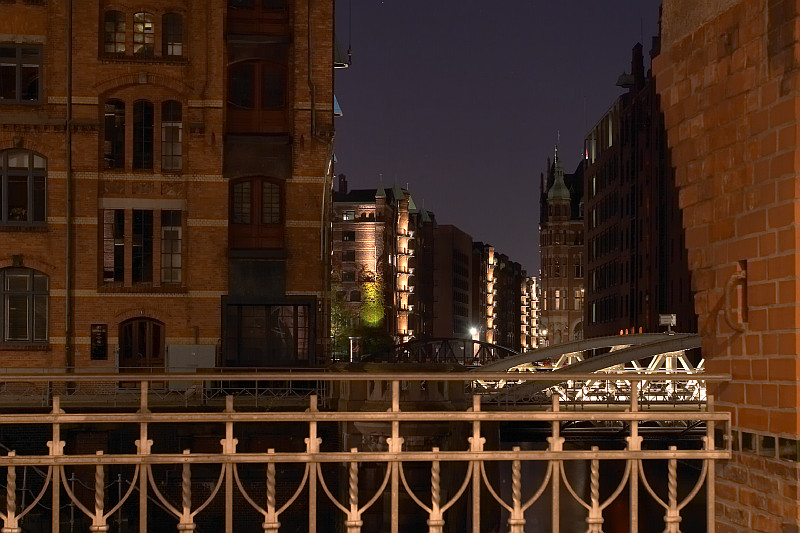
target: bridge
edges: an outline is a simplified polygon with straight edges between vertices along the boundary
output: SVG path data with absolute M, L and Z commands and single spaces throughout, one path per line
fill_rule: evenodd
M 504 371 L 514 375 L 523 372 L 548 372 L 552 375 L 566 377 L 545 381 L 529 381 L 521 382 L 513 377 L 496 381 L 476 380 L 474 393 L 481 394 L 485 403 L 549 405 L 552 394 L 557 394 L 564 404 L 602 403 L 608 406 L 624 405 L 629 401 L 631 392 L 630 380 L 609 380 L 602 377 L 603 373 L 647 375 L 664 371 L 671 379 L 643 380 L 638 393 L 643 406 L 666 404 L 670 405 L 704 402 L 706 398 L 705 385 L 700 376 L 704 371 L 702 359 L 697 365 L 686 355 L 688 351 L 700 348 L 702 339 L 697 334 L 685 333 L 668 334 L 640 334 L 608 336 L 575 341 L 518 353 L 505 347 L 470 339 L 440 338 L 412 341 L 363 358 L 363 362 L 382 363 L 457 364 L 473 371 L 490 372 Z M 592 379 L 576 380 L 568 375 L 591 372 L 598 373 Z

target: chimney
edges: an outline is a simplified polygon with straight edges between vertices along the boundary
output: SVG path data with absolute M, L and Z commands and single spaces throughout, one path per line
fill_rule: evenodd
M 338 179 L 338 192 L 341 194 L 347 194 L 348 190 L 346 175 L 342 173 L 343 174 L 339 174 Z

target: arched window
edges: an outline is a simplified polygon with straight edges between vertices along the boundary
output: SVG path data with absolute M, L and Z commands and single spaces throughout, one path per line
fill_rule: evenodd
M 123 55 L 126 51 L 126 46 L 125 37 L 126 29 L 125 14 L 119 11 L 109 11 L 104 14 L 103 43 L 103 53 L 106 55 Z
M 230 229 L 231 247 L 236 248 L 270 248 L 282 246 L 282 222 L 283 218 L 282 197 L 282 188 L 279 183 L 262 178 L 243 178 L 233 181 L 230 186 Z
M 141 57 L 152 57 L 154 54 L 154 37 L 155 33 L 154 24 L 154 18 L 151 13 L 139 12 L 134 15 L 134 55 Z
M 2 320 L 2 331 L 0 331 L 0 343 L 46 343 L 48 338 L 49 280 L 47 274 L 28 268 L 8 267 L 0 270 L 0 294 L 2 298 L 2 306 L 0 313 Z
M 173 100 L 162 103 L 161 125 L 162 137 L 162 170 L 170 170 L 174 171 L 182 169 L 182 110 L 181 103 Z
M 125 106 L 124 102 L 117 100 L 109 100 L 105 103 L 104 110 L 104 169 L 123 169 L 125 165 Z
M 11 149 L 0 152 L 0 221 L 1 225 L 18 226 L 45 225 L 46 221 L 46 162 L 45 158 L 31 151 L 22 149 Z
M 154 118 L 153 104 L 145 100 L 134 101 L 133 116 L 134 121 L 133 130 L 133 169 L 153 169 L 153 140 Z
M 165 336 L 163 323 L 149 318 L 136 318 L 123 322 L 119 327 L 119 364 L 120 370 L 136 368 L 154 368 L 163 370 L 165 362 L 164 355 L 164 342 Z
M 162 39 L 162 57 L 179 57 L 183 55 L 183 44 L 184 40 L 183 31 L 183 19 L 181 15 L 176 13 L 168 13 L 162 16 L 162 26 L 163 30 Z

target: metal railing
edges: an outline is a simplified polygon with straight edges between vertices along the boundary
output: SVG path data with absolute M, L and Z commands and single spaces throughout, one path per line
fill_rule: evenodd
M 289 373 L 226 375 L 231 381 L 290 382 L 326 381 L 328 400 L 348 401 L 358 409 L 321 411 L 317 396 L 311 396 L 304 411 L 237 410 L 233 396 L 226 396 L 224 410 L 163 412 L 151 405 L 153 382 L 219 379 L 219 375 L 34 375 L 4 376 L 8 383 L 36 383 L 50 387 L 124 382 L 139 382 L 137 410 L 103 409 L 65 413 L 60 396 L 53 396 L 50 412 L 23 412 L 0 414 L 0 430 L 48 426 L 46 443 L 30 443 L 23 454 L 13 450 L 0 457 L 0 469 L 5 469 L 6 512 L 0 512 L 6 533 L 21 533 L 21 521 L 33 510 L 44 505 L 51 510 L 50 530 L 61 531 L 63 501 L 81 512 L 91 524 L 90 531 L 108 531 L 123 507 L 140 532 L 156 531 L 151 508 L 157 506 L 172 516 L 172 524 L 159 523 L 162 530 L 243 531 L 237 523 L 243 512 L 233 501 L 244 501 L 261 519 L 260 531 L 278 533 L 283 516 L 307 513 L 307 531 L 335 531 L 337 522 L 349 533 L 361 533 L 368 513 L 382 515 L 392 533 L 402 530 L 401 504 L 424 515 L 429 533 L 442 533 L 455 508 L 465 509 L 466 530 L 479 533 L 489 516 L 498 520 L 502 511 L 509 533 L 523 533 L 528 509 L 550 497 L 549 531 L 561 532 L 563 493 L 585 510 L 586 533 L 601 533 L 605 510 L 627 490 L 626 518 L 632 532 L 640 531 L 640 495 L 645 493 L 660 506 L 664 532 L 678 533 L 682 509 L 705 490 L 707 531 L 714 531 L 714 462 L 730 458 L 729 439 L 721 439 L 731 415 L 714 411 L 712 396 L 703 410 L 640 411 L 636 391 L 640 379 L 665 379 L 670 376 L 619 376 L 632 383 L 631 401 L 626 411 L 594 410 L 562 411 L 556 395 L 549 411 L 484 411 L 479 397 L 458 396 L 472 379 L 500 380 L 504 373 L 333 373 Z M 575 421 L 618 422 L 625 428 L 623 449 L 564 447 L 563 425 Z M 487 445 L 486 425 L 514 422 L 549 426 L 546 450 L 505 449 Z M 137 439 L 112 452 L 72 453 L 63 438 L 63 431 L 88 428 L 135 428 Z M 643 446 L 640 424 L 694 420 L 705 429 L 701 447 Z M 303 450 L 269 448 L 238 452 L 240 428 L 255 425 L 291 424 L 305 443 Z M 163 425 L 191 427 L 210 425 L 220 428 L 218 452 L 184 450 L 168 452 L 158 440 Z M 426 423 L 462 428 L 464 439 L 429 447 L 410 444 Z M 382 436 L 370 446 L 342 447 L 343 439 L 323 442 L 320 427 L 334 425 L 356 437 L 359 424 Z M 700 473 L 678 497 L 678 461 L 698 461 Z M 18 489 L 18 471 L 35 466 L 43 475 L 35 494 Z M 106 493 L 112 469 L 127 468 L 126 490 L 116 495 Z M 601 476 L 603 463 L 625 464 L 620 478 Z M 521 473 L 527 464 L 539 464 L 544 477 L 535 480 Z M 586 481 L 581 483 L 570 477 L 571 465 L 586 465 Z M 203 520 L 212 507 L 222 516 L 220 525 L 205 526 Z M 282 471 L 293 464 L 303 474 L 281 481 Z M 336 521 L 318 516 L 322 506 L 339 511 Z M 407 400 L 420 400 L 429 410 L 409 411 Z M 180 472 L 169 482 L 162 477 L 164 464 Z M 74 490 L 76 470 L 89 488 Z M 258 468 L 264 473 L 260 481 L 242 477 Z M 359 470 L 368 466 L 379 475 L 363 479 Z M 420 469 L 430 472 L 424 489 L 420 489 Z M 520 375 L 522 380 L 546 380 L 552 376 Z M 660 464 L 665 475 L 654 475 L 649 465 Z M 195 472 L 204 471 L 202 486 L 192 479 Z M 704 375 L 703 380 L 720 381 L 727 376 Z M 345 469 L 331 475 L 331 465 L 343 465 Z M 574 380 L 592 379 L 592 374 L 576 374 Z M 510 479 L 510 493 L 501 487 Z

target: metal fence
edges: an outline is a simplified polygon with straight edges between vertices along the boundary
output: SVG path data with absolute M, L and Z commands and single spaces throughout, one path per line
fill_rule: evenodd
M 171 409 L 153 407 L 153 385 L 171 381 L 219 381 L 219 375 L 6 375 L 6 387 L 19 383 L 63 391 L 65 400 L 73 390 L 93 384 L 138 383 L 138 407 L 120 410 L 103 403 L 66 412 L 62 396 L 52 395 L 50 409 L 0 413 L 0 429 L 16 431 L 29 426 L 48 427 L 42 453 L 10 451 L 0 458 L 0 477 L 5 468 L 6 512 L 0 512 L 4 533 L 21 533 L 26 516 L 34 509 L 50 508 L 49 530 L 65 532 L 64 508 L 85 516 L 91 531 L 110 531 L 124 508 L 130 517 L 129 531 L 244 531 L 237 522 L 243 511 L 233 504 L 244 501 L 260 518 L 262 532 L 280 532 L 282 518 L 298 511 L 307 516 L 307 531 L 361 533 L 367 513 L 380 514 L 388 532 L 399 533 L 402 525 L 401 501 L 424 515 L 429 533 L 444 533 L 457 508 L 464 511 L 459 518 L 472 533 L 482 532 L 488 516 L 496 517 L 498 531 L 524 532 L 527 511 L 534 505 L 549 504 L 549 531 L 561 532 L 565 495 L 584 509 L 586 533 L 603 532 L 604 510 L 626 495 L 626 521 L 631 532 L 640 532 L 640 496 L 645 494 L 661 507 L 659 531 L 678 533 L 683 508 L 696 497 L 706 496 L 706 531 L 714 531 L 714 489 L 715 461 L 730 458 L 729 413 L 714 411 L 711 396 L 703 410 L 640 411 L 638 403 L 638 376 L 618 376 L 631 382 L 630 404 L 624 411 L 587 406 L 579 412 L 561 410 L 557 394 L 549 410 L 483 411 L 479 395 L 460 398 L 451 391 L 468 390 L 471 379 L 500 380 L 504 374 L 366 373 L 262 373 L 225 376 L 231 382 L 257 381 L 263 383 L 326 382 L 327 406 L 346 399 L 359 384 L 370 384 L 355 410 L 321 410 L 318 396 L 312 394 L 304 411 L 239 409 L 232 395 L 226 395 L 224 409 Z M 123 444 L 132 451 L 125 453 L 72 453 L 61 434 L 81 427 L 136 429 L 136 441 Z M 158 428 L 167 425 L 205 425 L 220 426 L 218 451 L 158 452 Z M 237 451 L 240 425 L 289 424 L 302 429 L 303 450 L 269 448 L 245 452 Z M 564 446 L 563 425 L 574 421 L 621 424 L 625 447 L 576 449 Z M 486 424 L 529 423 L 550 428 L 545 450 L 533 450 L 486 445 Z M 705 429 L 701 447 L 643 447 L 640 425 L 689 421 Z M 344 440 L 322 443 L 320 425 L 369 425 L 385 435 L 372 446 L 343 448 Z M 408 446 L 421 425 L 433 423 L 463 427 L 464 440 L 441 447 Z M 466 400 L 461 409 L 407 410 L 406 395 L 423 395 L 423 405 L 438 407 Z M 680 480 L 678 462 L 693 461 L 700 465 L 696 479 Z M 22 490 L 18 473 L 34 467 L 41 479 Z M 606 479 L 601 473 L 606 461 L 624 465 L 621 476 Z M 570 464 L 586 464 L 587 476 L 581 484 L 570 478 Z M 219 526 L 204 526 L 203 519 L 212 507 L 222 515 Z M 525 465 L 537 463 L 544 475 L 535 479 L 522 475 Z M 117 492 L 108 490 L 120 468 L 126 469 L 126 484 L 118 477 Z M 153 524 L 153 506 L 172 518 Z M 368 465 L 380 475 L 364 479 L 359 472 Z M 280 478 L 287 465 L 297 470 L 289 482 Z M 552 376 L 518 375 L 521 380 L 552 380 Z M 664 475 L 654 475 L 647 465 L 659 463 Z M 319 515 L 322 508 L 338 512 L 336 519 Z M 174 472 L 171 483 L 164 482 L 164 465 Z M 419 473 L 424 470 L 427 481 L 420 490 Z M 671 376 L 647 375 L 640 379 L 667 379 Z M 718 381 L 726 377 L 706 375 L 703 380 Z M 264 473 L 262 479 L 252 480 L 254 470 Z M 453 389 L 432 387 L 432 383 L 445 383 Z M 574 380 L 588 380 L 592 375 L 574 375 Z M 202 484 L 193 475 L 205 471 Z M 76 478 L 86 486 L 76 488 Z

